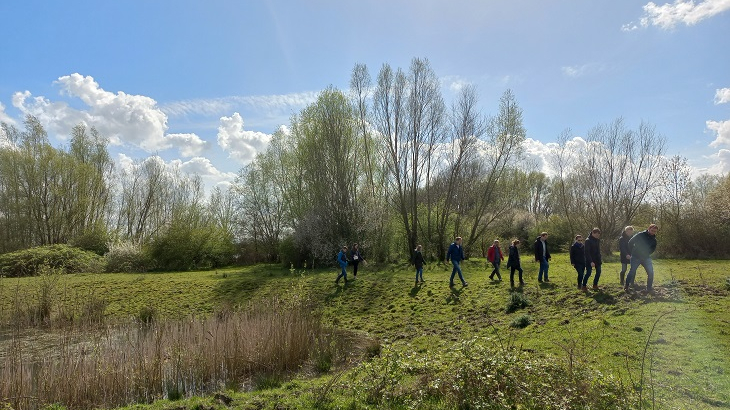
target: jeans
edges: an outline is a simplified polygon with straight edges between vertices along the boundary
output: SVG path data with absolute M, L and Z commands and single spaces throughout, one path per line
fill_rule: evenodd
M 453 281 L 456 274 L 457 272 L 460 280 L 461 280 L 462 284 L 465 283 L 460 266 L 460 262 L 455 260 L 450 261 L 452 262 L 453 268 L 450 280 L 450 284 L 451 284 L 455 283 Z
M 631 267 L 627 275 L 625 284 L 625 288 L 629 289 L 629 286 L 633 284 L 636 274 L 639 265 L 643 266 L 647 274 L 647 290 L 651 291 L 653 288 L 653 277 L 654 275 L 652 259 L 648 257 L 642 260 L 635 258 L 631 258 L 630 263 Z
M 345 282 L 347 282 L 347 271 L 346 269 L 347 265 L 341 265 L 341 272 L 338 276 L 336 280 L 336 282 L 339 282 L 340 278 L 344 277 Z
M 423 281 L 423 267 L 418 268 L 417 266 L 416 270 L 416 274 L 415 281 L 418 282 L 420 276 L 420 281 Z
M 522 275 L 523 275 L 523 269 L 519 266 L 511 266 L 510 280 L 512 285 L 514 285 L 514 277 L 515 271 L 516 269 L 519 273 L 519 281 L 520 283 L 524 283 Z
M 596 265 L 595 268 L 589 264 L 584 268 L 586 268 L 586 272 L 583 278 L 583 286 L 586 286 L 589 278 L 591 275 L 592 269 L 596 269 L 595 270 L 595 274 L 593 282 L 593 287 L 597 286 L 600 278 L 601 272 L 601 265 L 599 264 Z
M 630 262 L 622 262 L 622 268 L 620 272 L 620 284 L 622 284 L 622 286 L 625 282 L 625 275 L 627 271 L 627 267 L 628 269 L 630 266 Z
M 540 261 L 540 265 L 539 269 L 538 280 L 541 281 L 543 280 L 543 272 L 544 274 L 544 280 L 548 281 L 548 275 L 549 263 L 546 258 L 542 257 Z
M 499 279 L 501 280 L 500 267 L 500 260 L 495 260 L 497 261 L 491 262 L 491 263 L 493 267 L 493 270 L 490 276 L 490 279 L 492 279 L 495 274 L 496 274 Z
M 584 274 L 586 266 L 577 264 L 573 266 L 576 269 L 577 273 L 577 285 L 579 288 L 583 286 L 584 286 L 583 281 Z

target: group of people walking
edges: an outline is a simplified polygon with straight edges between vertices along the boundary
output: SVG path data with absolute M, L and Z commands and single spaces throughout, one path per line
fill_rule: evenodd
M 620 258 L 622 269 L 619 275 L 621 284 L 626 292 L 631 291 L 638 267 L 643 266 L 647 274 L 647 292 L 653 292 L 653 266 L 651 256 L 656 249 L 658 226 L 652 223 L 646 230 L 635 234 L 632 226 L 625 227 L 619 241 Z M 602 271 L 601 232 L 600 228 L 593 228 L 585 240 L 581 234 L 575 235 L 575 240 L 570 249 L 570 262 L 577 272 L 577 289 L 587 292 L 589 279 L 593 275 L 592 290 L 599 290 L 599 283 Z M 549 234 L 543 231 L 535 240 L 533 248 L 535 261 L 539 263 L 538 283 L 549 282 L 549 269 L 551 257 L 547 241 Z M 464 287 L 468 286 L 460 266 L 465 257 L 461 236 L 456 238 L 449 246 L 445 261 L 452 264 L 452 271 L 448 286 L 453 287 L 456 274 Z M 356 278 L 359 262 L 364 261 L 356 243 L 348 254 L 348 247 L 344 245 L 337 258 L 342 270 L 335 283 L 344 278 L 347 283 L 347 263 L 353 264 L 353 274 Z M 517 272 L 520 287 L 524 283 L 519 251 L 520 239 L 514 239 L 509 246 L 506 267 L 510 269 L 510 286 L 515 288 L 515 272 Z M 493 267 L 489 279 L 502 281 L 500 266 L 505 257 L 498 239 L 487 249 L 487 260 Z M 421 245 L 417 245 L 410 261 L 416 268 L 415 284 L 424 283 L 423 274 L 424 258 Z
M 635 234 L 633 226 L 625 226 L 619 241 L 619 251 L 622 268 L 619 274 L 620 283 L 627 292 L 631 291 L 638 267 L 643 266 L 647 274 L 647 284 L 646 291 L 653 292 L 653 266 L 651 256 L 656 249 L 657 242 L 656 237 L 658 226 L 652 223 L 646 230 Z M 595 271 L 592 287 L 594 291 L 599 289 L 598 285 L 600 280 L 602 260 L 600 246 L 601 229 L 594 227 L 585 242 L 581 234 L 575 235 L 575 241 L 570 250 L 570 257 L 571 265 L 577 270 L 577 288 L 586 291 L 588 282 L 592 272 Z
M 549 278 L 548 274 L 549 268 L 549 262 L 551 258 L 547 243 L 548 233 L 543 231 L 534 243 L 534 255 L 535 261 L 539 263 L 538 282 L 549 282 Z M 519 251 L 520 239 L 513 239 L 509 247 L 506 267 L 510 269 L 510 281 L 511 287 L 515 287 L 515 272 L 518 272 L 519 286 L 524 285 L 523 272 Z M 500 269 L 501 261 L 504 261 L 504 255 L 500 247 L 499 240 L 495 240 L 487 252 L 487 260 L 492 265 L 493 269 L 489 277 L 492 281 L 496 275 L 498 280 L 502 280 Z
M 337 256 L 336 259 L 341 268 L 341 272 L 335 281 L 338 284 L 341 278 L 344 278 L 344 282 L 348 283 L 347 274 L 347 268 L 348 264 L 353 264 L 353 279 L 357 279 L 358 267 L 360 262 L 366 262 L 362 256 L 359 249 L 359 245 L 356 243 L 352 245 L 352 250 L 348 252 L 348 246 L 343 246 Z

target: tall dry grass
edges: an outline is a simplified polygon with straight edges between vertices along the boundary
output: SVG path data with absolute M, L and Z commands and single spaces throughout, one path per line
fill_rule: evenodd
M 254 383 L 258 374 L 281 379 L 287 372 L 298 370 L 307 363 L 318 363 L 320 354 L 331 358 L 336 343 L 313 311 L 301 302 L 284 301 L 276 298 L 243 311 L 225 310 L 210 318 L 171 321 L 167 320 L 154 320 L 146 324 L 139 322 L 107 327 L 92 333 L 88 327 L 68 326 L 44 338 L 42 343 L 15 329 L 0 351 L 0 406 L 4 401 L 16 409 L 37 409 L 54 402 L 75 409 L 105 408 L 206 393 L 224 388 L 240 387 Z

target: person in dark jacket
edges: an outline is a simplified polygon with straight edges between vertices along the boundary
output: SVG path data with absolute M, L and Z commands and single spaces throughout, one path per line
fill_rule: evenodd
M 623 285 L 625 284 L 625 274 L 630 266 L 630 259 L 628 258 L 629 252 L 629 248 L 628 243 L 634 233 L 634 229 L 633 226 L 626 226 L 618 242 L 619 242 L 620 260 L 622 268 L 620 272 L 620 284 Z
M 360 262 L 365 262 L 364 257 L 363 259 L 359 249 L 359 244 L 355 243 L 352 248 L 350 258 L 351 263 L 353 266 L 353 277 L 356 278 L 357 276 L 358 270 L 358 266 Z
M 598 284 L 600 279 L 601 272 L 602 258 L 600 246 L 600 242 L 601 230 L 598 228 L 594 228 L 591 232 L 584 244 L 584 248 L 586 272 L 583 278 L 582 290 L 587 290 L 587 282 L 591 275 L 593 269 L 595 269 L 595 274 L 593 282 L 593 290 L 599 290 Z
M 576 269 L 577 273 L 577 287 L 579 290 L 583 289 L 583 278 L 585 270 L 586 264 L 584 249 L 583 239 L 582 235 L 578 234 L 575 237 L 575 241 L 570 250 L 570 262 L 572 266 Z
M 346 270 L 348 263 L 347 255 L 348 247 L 344 245 L 341 250 L 337 256 L 337 261 L 341 268 L 341 272 L 336 279 L 335 283 L 339 283 L 340 278 L 344 277 L 345 285 L 347 282 L 347 270 Z
M 654 274 L 651 256 L 656 249 L 657 243 L 656 235 L 659 229 L 656 224 L 651 224 L 646 230 L 638 233 L 631 238 L 628 243 L 629 249 L 628 257 L 630 261 L 631 266 L 626 278 L 624 290 L 629 291 L 634 281 L 637 269 L 639 265 L 643 266 L 647 274 L 647 292 L 653 292 L 653 278 Z
M 509 248 L 508 260 L 506 266 L 506 267 L 511 269 L 510 276 L 511 287 L 515 287 L 514 275 L 516 269 L 519 273 L 519 282 L 521 287 L 524 283 L 523 278 L 523 270 L 521 267 L 520 257 L 518 247 L 520 243 L 519 239 L 514 239 L 511 244 Z
M 453 268 L 450 280 L 450 287 L 455 286 L 453 281 L 456 274 L 458 273 L 460 279 L 464 287 L 468 286 L 468 283 L 464 280 L 460 266 L 460 262 L 465 259 L 462 244 L 462 237 L 456 237 L 454 242 L 450 244 L 446 257 L 447 264 L 450 260 L 452 262 Z
M 540 263 L 538 278 L 538 282 L 543 282 L 543 275 L 545 282 L 549 282 L 548 274 L 550 255 L 547 242 L 548 234 L 547 232 L 542 232 L 540 236 L 536 240 L 534 244 L 534 248 L 535 260 Z
M 501 281 L 501 276 L 500 269 L 501 261 L 504 260 L 504 256 L 499 245 L 499 241 L 495 240 L 488 250 L 487 255 L 487 260 L 493 265 L 493 270 L 489 278 L 492 280 L 494 280 L 495 273 L 499 281 Z
M 423 276 L 423 268 L 425 261 L 422 252 L 422 246 L 418 244 L 414 251 L 413 258 L 413 262 L 415 266 L 416 270 L 415 284 L 424 283 Z M 420 282 L 419 280 L 420 277 Z

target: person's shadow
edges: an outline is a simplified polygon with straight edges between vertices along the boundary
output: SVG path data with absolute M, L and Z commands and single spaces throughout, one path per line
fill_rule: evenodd
M 422 285 L 423 284 L 419 283 L 413 286 L 410 291 L 409 294 L 411 297 L 416 297 L 417 295 L 420 291 L 422 287 Z
M 450 291 L 450 292 L 446 299 L 446 304 L 456 305 L 461 303 L 460 296 L 464 288 L 463 286 L 458 289 L 454 286 L 449 287 Z

